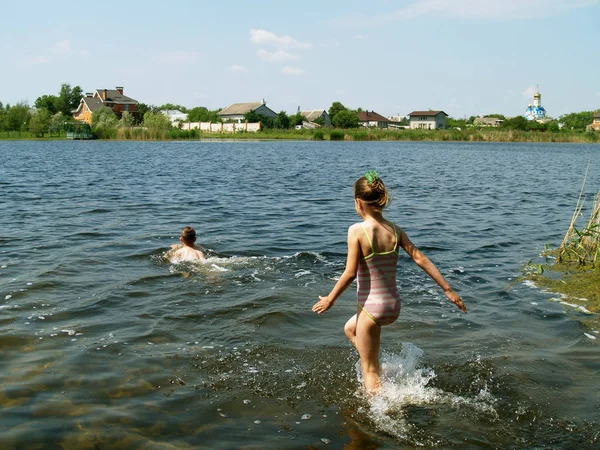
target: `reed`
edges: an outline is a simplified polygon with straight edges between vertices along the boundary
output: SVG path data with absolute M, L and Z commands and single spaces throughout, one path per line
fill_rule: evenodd
M 575 226 L 578 218 L 581 217 L 584 204 L 583 192 L 587 175 L 587 171 L 574 213 L 568 230 L 558 250 L 557 260 L 557 264 L 575 262 L 580 266 L 589 266 L 594 269 L 600 266 L 600 192 L 596 195 L 589 219 L 584 227 L 579 229 Z

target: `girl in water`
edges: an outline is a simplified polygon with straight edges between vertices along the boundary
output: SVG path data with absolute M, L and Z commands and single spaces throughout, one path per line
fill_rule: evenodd
M 355 209 L 364 222 L 353 224 L 348 231 L 348 252 L 345 270 L 329 295 L 323 297 L 313 306 L 312 311 L 321 314 L 328 310 L 357 277 L 357 313 L 347 321 L 344 328 L 345 334 L 359 353 L 365 387 L 369 393 L 377 393 L 381 386 L 380 376 L 381 368 L 379 359 L 381 327 L 395 322 L 400 313 L 400 298 L 396 282 L 396 272 L 399 248 L 403 249 L 444 291 L 449 300 L 466 313 L 468 311 L 462 299 L 451 287 L 436 267 L 409 239 L 403 230 L 383 217 L 382 210 L 389 204 L 390 200 L 386 187 L 375 171 L 370 171 L 354 183 Z

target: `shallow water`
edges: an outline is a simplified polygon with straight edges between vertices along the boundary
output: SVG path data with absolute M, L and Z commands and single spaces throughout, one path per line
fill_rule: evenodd
M 590 198 L 600 187 L 599 146 L 542 144 L 297 142 L 0 142 L 0 349 L 0 443 L 3 448 L 443 448 L 595 448 L 600 440 L 599 331 L 581 326 L 582 311 L 551 300 L 556 296 L 517 281 L 525 264 L 538 256 L 546 244 L 558 246 L 569 225 L 588 161 L 590 165 L 586 190 Z M 313 315 L 311 305 L 329 291 L 344 268 L 346 228 L 356 220 L 351 187 L 355 178 L 376 167 L 395 198 L 387 213 L 435 263 L 464 298 L 470 311 L 463 316 L 415 264 L 403 256 L 398 269 L 403 303 L 400 320 L 383 330 L 384 389 L 380 397 L 366 399 L 359 389 L 358 357 L 344 337 L 343 325 L 356 309 L 353 286 L 326 315 Z M 185 225 L 194 225 L 210 255 L 207 264 L 169 264 L 162 257 Z

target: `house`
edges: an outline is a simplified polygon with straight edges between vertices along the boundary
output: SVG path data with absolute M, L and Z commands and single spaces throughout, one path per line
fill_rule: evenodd
M 306 120 L 306 122 L 313 123 L 318 123 L 322 121 L 322 126 L 331 126 L 331 121 L 330 117 L 326 111 L 321 109 L 319 110 L 312 110 L 300 111 L 300 113 Z
M 178 110 L 164 110 L 160 112 L 169 118 L 173 126 L 176 126 L 178 122 L 184 122 L 188 120 L 188 115 Z
M 483 127 L 497 127 L 501 125 L 504 121 L 504 120 L 494 117 L 478 117 L 474 119 L 473 125 Z
M 373 111 L 363 111 L 358 113 L 359 124 L 365 127 L 369 127 L 388 128 L 389 123 L 389 119 Z
M 92 120 L 92 115 L 94 111 L 102 107 L 107 107 L 113 110 L 119 118 L 123 112 L 127 111 L 133 114 L 137 112 L 138 101 L 123 95 L 123 87 L 117 87 L 114 90 L 98 89 L 93 93 L 86 93 L 86 96 L 82 98 L 78 107 L 73 113 L 73 119 L 91 124 Z
M 593 120 L 591 125 L 589 125 L 590 128 L 596 131 L 600 131 L 600 112 L 596 111 L 594 113 Z
M 414 111 L 409 114 L 408 113 L 410 129 L 446 129 L 446 118 L 449 116 L 443 111 L 437 111 L 429 110 L 427 111 Z
M 271 118 L 275 118 L 278 114 L 266 106 L 266 103 L 263 98 L 263 102 L 235 103 L 218 112 L 218 114 L 223 121 L 231 121 L 240 123 L 245 120 L 245 114 L 253 111 Z

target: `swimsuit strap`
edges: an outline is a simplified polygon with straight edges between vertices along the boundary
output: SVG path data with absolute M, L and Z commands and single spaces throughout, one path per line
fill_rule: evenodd
M 368 233 L 364 224 L 363 222 L 362 226 L 366 236 L 370 244 L 372 254 L 374 254 L 375 253 L 372 241 Z

